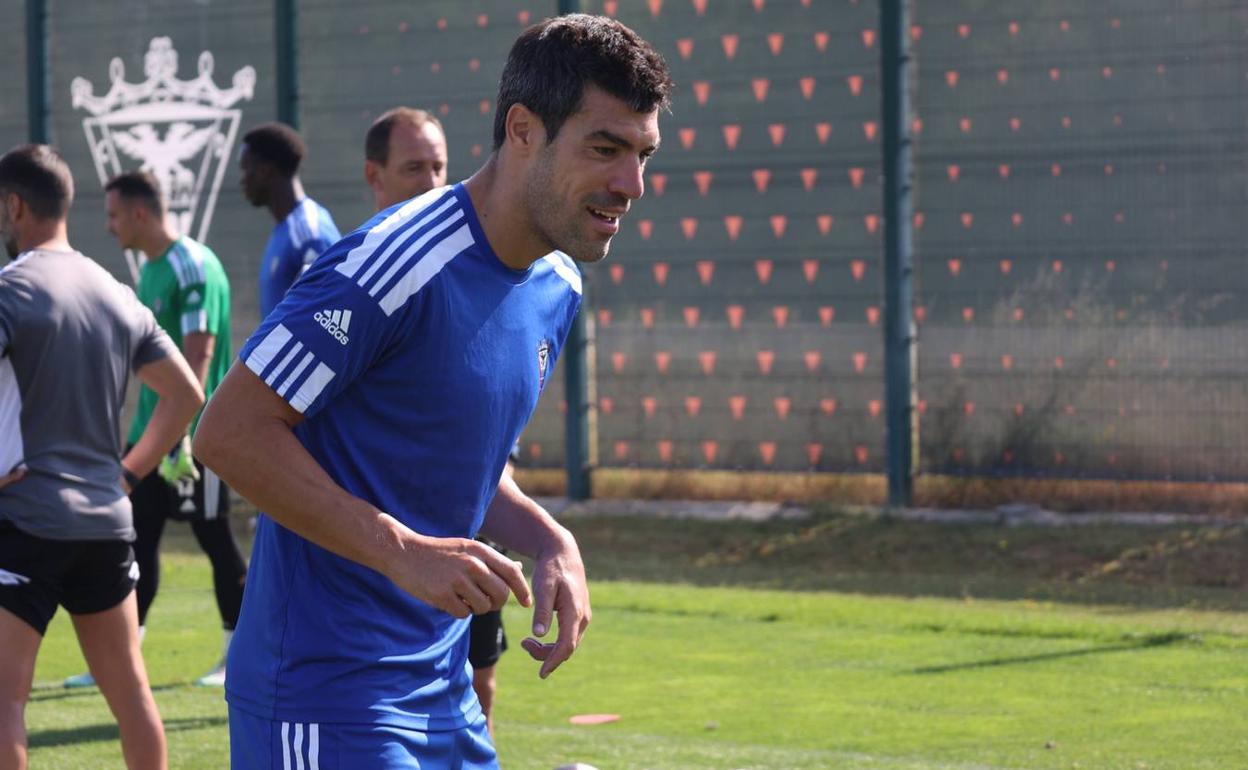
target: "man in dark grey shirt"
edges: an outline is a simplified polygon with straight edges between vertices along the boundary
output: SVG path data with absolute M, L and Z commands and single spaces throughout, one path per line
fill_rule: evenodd
M 23 711 L 31 687 L 38 647 L 58 604 L 70 612 L 86 661 L 119 724 L 123 754 L 128 768 L 166 768 L 165 738 L 139 649 L 134 587 L 137 576 L 130 543 L 134 536 L 128 492 L 131 485 L 151 471 L 178 440 L 203 401 L 203 393 L 181 354 L 132 291 L 68 244 L 66 222 L 74 190 L 69 168 L 57 153 L 45 145 L 25 145 L 0 156 L 0 234 L 13 261 L 0 270 L 0 647 L 5 659 L 0 669 L 0 767 L 26 767 L 26 742 Z M 131 370 L 161 398 L 144 435 L 123 458 L 120 451 L 119 419 Z

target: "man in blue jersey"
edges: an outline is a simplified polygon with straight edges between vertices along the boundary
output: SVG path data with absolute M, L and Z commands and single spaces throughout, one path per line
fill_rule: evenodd
M 243 613 L 230 654 L 227 682 L 233 768 L 333 766 L 383 768 L 497 768 L 497 759 L 470 684 L 466 661 L 468 616 L 501 608 L 510 593 L 533 610 L 533 637 L 522 642 L 545 678 L 574 652 L 591 617 L 584 569 L 574 537 L 502 473 L 509 451 L 533 411 L 580 304 L 581 279 L 574 261 L 600 261 L 631 202 L 643 195 L 643 167 L 659 144 L 658 111 L 666 107 L 671 83 L 662 57 L 630 30 L 612 19 L 578 14 L 547 20 L 523 32 L 512 49 L 500 82 L 492 155 L 481 169 L 463 184 L 439 188 L 378 215 L 323 254 L 249 340 L 206 410 L 195 437 L 195 453 L 261 510 Z M 535 560 L 531 592 L 518 563 L 470 538 L 479 533 Z M 540 642 L 557 618 L 556 641 Z
M 244 135 L 240 155 L 241 184 L 245 197 L 254 206 L 267 208 L 277 223 L 270 237 L 261 260 L 259 274 L 259 314 L 261 321 L 271 312 L 297 278 L 316 258 L 341 237 L 329 211 L 305 195 L 298 171 L 306 152 L 302 139 L 294 129 L 279 123 L 267 123 L 253 128 Z
M 396 107 L 380 115 L 370 127 L 365 138 L 365 179 L 374 195 L 375 207 L 380 211 L 445 185 L 447 181 L 447 141 L 441 122 L 427 111 L 406 107 Z M 500 609 L 472 616 L 469 630 L 468 660 L 472 668 L 472 683 L 490 732 L 493 737 L 493 703 L 497 688 L 495 666 L 508 646 Z M 513 471 L 510 461 L 504 471 L 509 474 Z

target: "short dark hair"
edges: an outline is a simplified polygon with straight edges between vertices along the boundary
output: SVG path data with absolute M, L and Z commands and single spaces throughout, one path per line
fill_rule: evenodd
M 51 146 L 40 144 L 25 144 L 15 147 L 0 158 L 0 197 L 14 192 L 29 208 L 35 216 L 44 219 L 64 219 L 67 215 L 74 198 L 74 185 L 71 171 L 62 156 Z
M 585 14 L 570 14 L 549 19 L 527 28 L 514 43 L 501 76 L 494 123 L 493 147 L 496 151 L 504 142 L 506 114 L 514 104 L 522 104 L 541 119 L 546 131 L 548 143 L 553 141 L 564 122 L 580 108 L 586 84 L 591 84 L 627 103 L 634 111 L 644 113 L 668 107 L 673 84 L 662 56 L 648 43 L 626 26 L 610 18 Z
M 243 140 L 249 151 L 262 160 L 269 163 L 285 176 L 292 177 L 296 174 L 306 153 L 306 147 L 299 133 L 289 126 L 281 123 L 271 122 L 254 127 L 244 135 Z
M 165 202 L 159 182 L 152 173 L 144 171 L 129 171 L 112 177 L 104 186 L 105 192 L 116 191 L 120 197 L 129 201 L 137 201 L 143 204 L 155 214 L 163 214 L 165 209 Z
M 445 131 L 437 117 L 425 110 L 400 106 L 389 110 L 377 118 L 370 127 L 365 137 L 365 159 L 385 166 L 388 161 L 390 138 L 395 125 L 406 123 L 418 128 L 426 124 L 434 124 L 445 136 Z

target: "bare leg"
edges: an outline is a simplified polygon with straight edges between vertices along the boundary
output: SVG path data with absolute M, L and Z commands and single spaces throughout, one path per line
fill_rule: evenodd
M 487 728 L 492 738 L 494 734 L 493 728 L 492 709 L 496 690 L 495 665 L 474 670 L 473 679 L 473 686 L 487 720 Z
M 27 745 L 24 721 L 24 709 L 31 689 L 37 652 L 43 637 L 33 628 L 8 610 L 0 609 L 0 648 L 3 652 L 4 663 L 0 667 L 0 770 L 25 770 L 27 766 Z
M 129 770 L 163 770 L 167 767 L 165 733 L 151 690 L 139 645 L 136 594 L 132 592 L 120 604 L 103 612 L 71 616 L 88 666 L 119 725 L 123 753 Z

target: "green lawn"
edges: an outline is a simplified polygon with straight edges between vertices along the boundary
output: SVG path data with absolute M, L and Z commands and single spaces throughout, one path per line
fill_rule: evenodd
M 593 578 L 594 624 L 576 658 L 544 683 L 518 646 L 501 661 L 497 730 L 504 767 L 549 769 L 574 760 L 608 768 L 730 769 L 735 768 L 1049 768 L 1219 770 L 1248 766 L 1248 616 L 1235 612 L 1243 590 L 1208 586 L 1160 543 L 1191 542 L 1185 531 L 1024 532 L 920 527 L 830 516 L 799 523 L 715 524 L 617 519 L 571 522 L 583 544 Z M 221 768 L 228 752 L 222 695 L 187 684 L 215 661 L 219 639 L 206 562 L 175 532 L 144 649 L 169 733 L 171 768 Z M 65 692 L 58 680 L 83 668 L 68 622 L 59 615 L 44 645 L 28 716 L 32 767 L 96 769 L 121 766 L 115 730 L 98 692 Z M 1001 558 L 1003 538 L 1033 554 L 1062 542 L 1082 556 L 1061 566 Z M 921 558 L 934 536 L 951 543 L 945 558 L 930 556 L 933 590 L 923 596 Z M 572 714 L 620 713 L 616 723 L 584 728 L 568 724 Z M 513 642 L 523 634 L 528 620 L 518 607 L 509 607 L 505 618 Z M 1141 553 L 1170 553 L 1171 569 L 1143 569 Z M 1202 548 L 1221 549 L 1233 534 L 1206 537 Z M 1134 603 L 1099 603 L 1117 589 Z M 1194 561 L 1210 561 L 1209 552 L 1188 549 Z M 1041 594 L 1062 595 L 1062 602 L 1037 599 Z M 1154 575 L 1151 593 L 1139 575 Z M 772 590 L 793 584 L 810 590 Z

